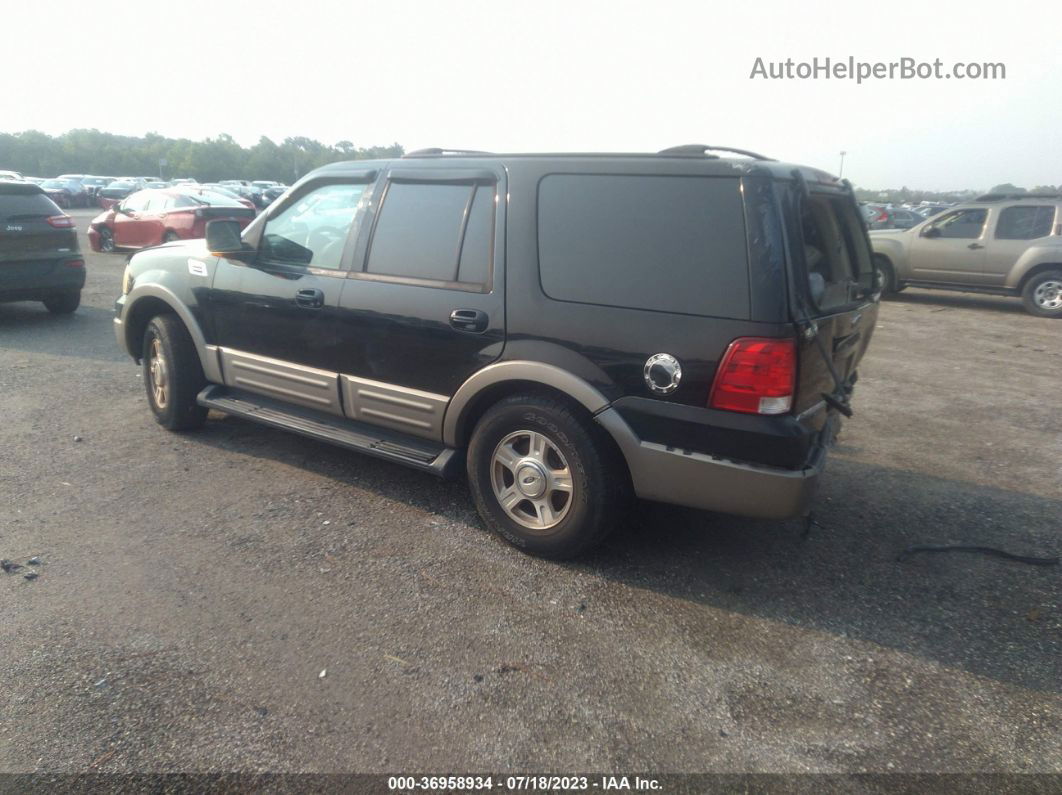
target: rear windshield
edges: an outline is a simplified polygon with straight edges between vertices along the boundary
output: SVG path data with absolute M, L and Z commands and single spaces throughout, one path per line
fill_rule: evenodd
M 845 196 L 813 195 L 801 203 L 801 229 L 803 240 L 803 251 L 810 293 L 818 308 L 824 311 L 841 307 L 855 300 L 858 289 L 869 287 L 872 276 L 871 260 L 864 230 L 864 223 L 855 205 Z
M 555 174 L 546 177 L 540 182 L 538 202 L 540 279 L 545 294 L 557 300 L 688 314 L 741 318 L 749 317 L 747 246 L 739 179 L 727 177 L 651 176 Z
M 62 212 L 52 200 L 42 193 L 36 192 L 14 195 L 0 193 L 0 221 L 20 216 L 53 216 L 62 214 Z

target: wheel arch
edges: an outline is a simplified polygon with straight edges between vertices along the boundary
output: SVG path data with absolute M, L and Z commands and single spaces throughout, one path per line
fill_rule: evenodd
M 1021 276 L 1016 287 L 1019 294 L 1023 292 L 1029 281 L 1036 276 L 1042 273 L 1054 270 L 1062 271 L 1062 261 L 1057 262 L 1045 262 L 1032 266 L 1026 271 Z
M 608 407 L 610 402 L 600 391 L 583 379 L 561 368 L 541 362 L 529 361 L 506 361 L 492 364 L 478 371 L 465 381 L 450 400 L 443 421 L 443 442 L 452 447 L 464 447 L 476 422 L 489 407 L 506 396 L 523 392 L 547 393 L 552 397 L 559 397 L 584 409 L 590 417 Z
M 123 318 L 126 348 L 136 361 L 140 361 L 140 341 L 148 324 L 155 316 L 166 313 L 176 315 L 185 327 L 193 341 L 205 375 L 209 381 L 220 382 L 221 376 L 215 348 L 207 344 L 205 337 L 199 324 L 187 306 L 173 293 L 161 285 L 154 283 L 136 287 L 130 294 Z

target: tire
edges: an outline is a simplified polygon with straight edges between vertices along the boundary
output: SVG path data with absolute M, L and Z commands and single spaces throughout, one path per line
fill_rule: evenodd
M 43 303 L 47 310 L 54 314 L 71 314 L 79 307 L 81 292 L 78 290 L 74 291 L 58 292 L 44 299 Z
M 1022 302 L 1026 311 L 1037 316 L 1053 318 L 1062 318 L 1062 270 L 1052 270 L 1039 273 L 1029 279 L 1022 290 Z
M 150 408 L 159 424 L 172 431 L 188 430 L 201 427 L 206 420 L 207 409 L 198 405 L 195 398 L 207 384 L 195 346 L 186 328 L 175 315 L 163 314 L 152 319 L 145 330 L 142 348 L 143 378 Z
M 162 238 L 162 244 L 173 242 L 179 240 L 180 238 L 176 232 L 172 230 L 167 230 L 164 234 Z
M 485 413 L 474 429 L 467 457 L 467 471 L 477 510 L 487 527 L 526 553 L 553 559 L 572 558 L 600 541 L 613 529 L 630 497 L 629 481 L 619 453 L 611 446 L 603 430 L 578 416 L 569 406 L 555 399 L 530 395 L 518 395 L 501 400 Z M 504 507 L 500 496 L 509 495 L 509 508 Z
M 101 227 L 98 229 L 99 237 L 99 244 L 101 252 L 106 253 L 113 253 L 115 249 L 115 245 L 112 231 L 106 227 Z
M 874 257 L 874 263 L 878 279 L 882 287 L 882 295 L 888 295 L 893 294 L 899 291 L 896 281 L 895 272 L 890 262 L 883 257 Z

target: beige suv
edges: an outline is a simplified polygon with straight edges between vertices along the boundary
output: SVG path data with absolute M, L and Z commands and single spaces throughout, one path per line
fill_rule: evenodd
M 1020 296 L 1027 311 L 1040 316 L 1062 318 L 1062 194 L 987 194 L 974 201 L 955 206 L 907 230 L 873 230 L 869 233 L 883 292 L 895 292 L 910 286 Z

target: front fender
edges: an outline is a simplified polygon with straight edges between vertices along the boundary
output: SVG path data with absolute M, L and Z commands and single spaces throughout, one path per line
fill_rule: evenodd
M 911 274 L 907 252 L 904 238 L 889 236 L 877 236 L 871 233 L 870 237 L 873 253 L 887 258 L 892 266 L 896 277 L 901 281 L 910 278 Z
M 151 275 L 153 280 L 136 284 L 124 298 L 120 315 L 115 319 L 115 323 L 121 326 L 125 348 L 135 359 L 139 359 L 140 353 L 136 340 L 132 339 L 139 324 L 139 310 L 145 300 L 154 299 L 163 303 L 179 317 L 187 329 L 199 356 L 204 374 L 209 381 L 218 383 L 222 381 L 216 346 L 208 345 L 200 324 L 186 302 L 181 300 L 176 290 L 167 282 L 173 280 L 173 274 L 166 272 L 149 272 L 136 276 L 139 280 Z

